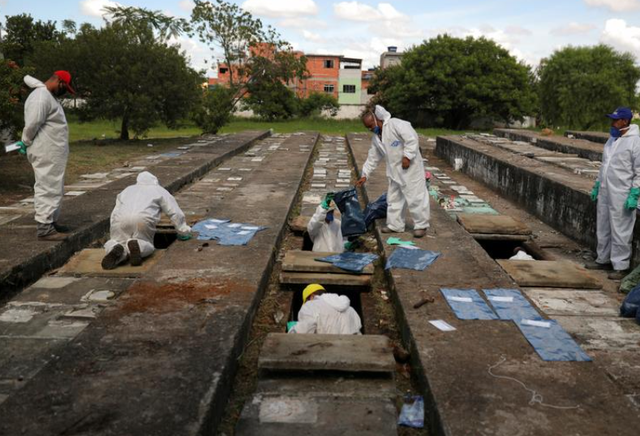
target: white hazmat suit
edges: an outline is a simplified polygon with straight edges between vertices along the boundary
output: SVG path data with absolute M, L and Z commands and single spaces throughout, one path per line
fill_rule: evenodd
M 298 315 L 298 322 L 288 333 L 313 334 L 343 334 L 348 335 L 361 334 L 360 330 L 362 326 L 360 318 L 356 311 L 350 305 L 350 301 L 348 297 L 330 293 L 324 293 L 303 304 Z
M 328 211 L 319 205 L 308 224 L 307 229 L 310 237 L 313 242 L 313 252 L 333 252 L 342 253 L 344 250 L 344 244 L 341 229 L 341 222 L 340 218 L 336 216 L 336 212 L 334 212 L 334 219 L 330 224 L 325 221 Z
M 112 251 L 116 245 L 124 246 L 124 252 L 118 263 L 124 262 L 129 255 L 127 243 L 131 240 L 137 240 L 142 258 L 150 256 L 154 251 L 153 241 L 157 224 L 160 220 L 162 211 L 170 218 L 179 234 L 189 233 L 191 229 L 186 223 L 184 214 L 178 205 L 174 197 L 165 189 L 159 185 L 158 180 L 153 174 L 143 171 L 137 177 L 137 183 L 124 189 L 117 197 L 116 205 L 111 215 L 110 228 L 110 239 L 105 245 L 106 254 Z
M 24 81 L 28 86 L 34 89 L 27 99 L 24 106 L 25 124 L 22 135 L 22 141 L 27 147 L 27 158 L 33 167 L 35 176 L 34 194 L 35 220 L 41 224 L 51 224 L 57 221 L 60 213 L 64 189 L 64 176 L 69 152 L 68 135 L 68 127 L 64 111 L 61 105 L 42 82 L 30 76 L 25 76 Z
M 429 228 L 430 209 L 428 192 L 425 181 L 425 171 L 419 147 L 419 141 L 418 136 L 410 123 L 396 118 L 391 118 L 391 114 L 378 104 L 375 109 L 375 116 L 383 122 L 381 138 L 374 134 L 367 159 L 363 166 L 362 175 L 368 179 L 382 159 L 386 159 L 386 173 L 389 183 L 387 194 L 387 227 L 396 232 L 403 232 L 405 228 L 404 214 L 408 208 L 414 222 L 414 230 Z M 402 169 L 402 157 L 406 157 L 411 161 L 408 169 Z
M 632 188 L 640 188 L 640 142 L 639 127 L 632 123 L 626 134 L 618 138 L 609 138 L 604 148 L 602 165 L 597 179 L 600 183 L 597 201 L 597 263 L 604 264 L 611 262 L 614 270 L 620 271 L 629 269 L 632 250 L 631 246 L 637 210 L 629 210 L 624 207 L 627 198 Z

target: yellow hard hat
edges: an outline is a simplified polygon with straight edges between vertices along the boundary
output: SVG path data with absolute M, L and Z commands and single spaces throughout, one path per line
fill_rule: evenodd
M 309 296 L 318 291 L 324 291 L 325 289 L 324 287 L 318 284 L 309 284 L 303 291 L 303 295 L 302 293 L 303 299 L 303 304 L 305 303 Z

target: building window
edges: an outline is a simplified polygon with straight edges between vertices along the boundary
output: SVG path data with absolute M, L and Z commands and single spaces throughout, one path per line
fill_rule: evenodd
M 334 61 L 332 60 L 324 60 L 324 68 L 334 68 Z
M 355 94 L 356 92 L 356 85 L 343 85 L 343 93 Z
M 367 88 L 367 95 L 374 95 L 375 93 L 371 88 Z
M 333 93 L 334 91 L 334 85 L 329 84 L 325 84 L 324 87 L 324 92 L 327 93 Z
M 228 68 L 220 68 L 219 70 L 220 74 L 226 74 L 228 70 Z

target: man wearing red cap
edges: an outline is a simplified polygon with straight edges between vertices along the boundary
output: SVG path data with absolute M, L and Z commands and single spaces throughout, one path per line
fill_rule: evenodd
M 34 195 L 35 217 L 37 224 L 37 237 L 41 240 L 61 240 L 67 237 L 64 233 L 65 229 L 57 224 L 63 196 L 64 186 L 64 177 L 69 150 L 68 137 L 68 127 L 64 111 L 57 98 L 62 97 L 66 92 L 75 93 L 70 84 L 72 76 L 66 71 L 57 71 L 46 82 L 42 82 L 30 76 L 25 76 L 24 81 L 28 86 L 34 89 L 25 102 L 25 125 L 22 136 L 23 152 L 26 150 L 27 157 L 33 168 L 35 176 Z

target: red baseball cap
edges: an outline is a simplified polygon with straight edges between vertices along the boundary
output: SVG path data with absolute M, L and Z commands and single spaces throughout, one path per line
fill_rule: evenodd
M 55 75 L 66 85 L 67 89 L 70 93 L 75 95 L 75 91 L 74 90 L 71 86 L 71 76 L 69 72 L 64 70 L 58 70 L 60 71 L 55 71 L 54 74 Z

